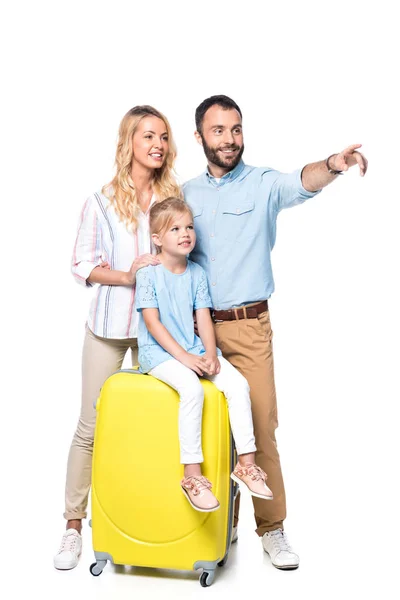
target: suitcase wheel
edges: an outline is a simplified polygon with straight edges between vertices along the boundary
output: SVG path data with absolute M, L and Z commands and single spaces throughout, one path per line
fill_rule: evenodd
M 95 561 L 90 567 L 90 573 L 94 576 L 100 576 L 103 571 L 103 570 Z
M 209 587 L 213 583 L 215 574 L 215 571 L 206 571 L 206 570 L 201 574 L 199 582 L 202 587 Z

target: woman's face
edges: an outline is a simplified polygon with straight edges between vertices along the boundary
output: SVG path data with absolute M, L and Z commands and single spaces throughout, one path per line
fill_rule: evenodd
M 149 116 L 143 118 L 140 122 L 133 136 L 133 150 L 132 167 L 136 164 L 149 169 L 157 169 L 162 167 L 167 157 L 169 149 L 169 145 L 167 128 L 163 120 L 154 116 Z

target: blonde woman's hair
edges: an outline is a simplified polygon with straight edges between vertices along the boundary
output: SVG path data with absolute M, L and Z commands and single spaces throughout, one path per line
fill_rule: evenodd
M 186 213 L 193 218 L 192 211 L 186 202 L 180 198 L 176 197 L 170 197 L 153 205 L 149 214 L 149 220 L 150 234 L 162 235 L 171 225 L 176 215 L 181 215 Z M 157 254 L 162 250 L 156 245 Z
M 156 116 L 164 122 L 167 130 L 169 149 L 165 160 L 161 168 L 154 170 L 153 189 L 157 202 L 171 196 L 183 197 L 175 178 L 174 163 L 177 154 L 175 144 L 173 140 L 171 128 L 168 121 L 164 115 L 152 107 L 147 105 L 135 107 L 128 111 L 121 121 L 115 159 L 116 173 L 112 181 L 103 187 L 102 191 L 109 199 L 121 221 L 129 228 L 136 231 L 140 212 L 140 208 L 134 185 L 131 176 L 131 167 L 133 155 L 133 137 L 141 120 L 148 116 Z

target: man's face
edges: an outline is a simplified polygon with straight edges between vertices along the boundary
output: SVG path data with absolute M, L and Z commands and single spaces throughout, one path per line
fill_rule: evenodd
M 197 140 L 203 147 L 208 162 L 229 172 L 239 163 L 244 150 L 242 126 L 240 114 L 234 109 L 224 109 L 218 105 L 214 105 L 207 110 L 204 117 L 202 125 L 202 131 L 195 134 Z

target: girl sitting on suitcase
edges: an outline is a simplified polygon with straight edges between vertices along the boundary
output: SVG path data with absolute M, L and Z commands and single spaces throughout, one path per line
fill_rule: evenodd
M 179 431 L 181 462 L 184 466 L 184 477 L 181 483 L 182 490 L 193 508 L 202 512 L 210 512 L 219 509 L 219 502 L 211 491 L 212 485 L 202 474 L 201 467 L 203 460 L 201 437 L 203 391 L 199 376 L 208 378 L 227 398 L 230 420 L 239 460 L 231 476 L 237 483 L 242 482 L 252 495 L 265 499 L 273 499 L 272 493 L 265 483 L 266 475 L 255 463 L 255 444 L 248 382 L 222 355 L 216 344 L 214 331 L 210 313 L 212 306 L 205 272 L 201 266 L 186 258 L 195 246 L 196 238 L 191 210 L 185 202 L 177 198 L 169 198 L 151 207 L 150 216 L 150 232 L 161 264 L 140 269 L 136 276 L 136 307 L 140 314 L 138 331 L 139 361 L 142 371 L 166 383 L 180 394 L 179 421 Z M 193 311 L 196 315 L 199 337 L 194 333 Z

